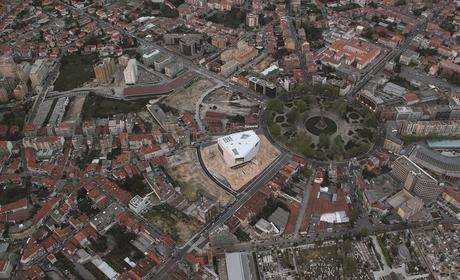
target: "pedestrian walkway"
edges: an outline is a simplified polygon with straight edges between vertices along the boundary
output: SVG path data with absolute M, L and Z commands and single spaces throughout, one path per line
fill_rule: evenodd
M 196 104 L 195 113 L 195 119 L 199 127 L 200 131 L 205 131 L 205 127 L 203 123 L 202 122 L 200 114 L 200 105 L 202 104 L 203 100 L 208 94 L 221 87 L 222 87 L 222 83 L 220 82 L 218 82 L 215 86 L 209 89 L 204 93 L 203 93 L 199 99 Z
M 301 206 L 299 212 L 296 223 L 294 233 L 297 238 L 298 235 L 301 227 L 305 216 L 309 198 L 310 197 L 311 185 L 312 176 L 311 175 L 308 181 L 305 185 L 303 195 Z

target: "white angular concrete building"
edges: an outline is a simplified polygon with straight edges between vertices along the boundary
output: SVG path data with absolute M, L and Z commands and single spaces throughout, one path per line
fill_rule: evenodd
M 130 59 L 125 69 L 124 68 L 124 73 L 125 83 L 128 85 L 132 85 L 136 83 L 137 82 L 138 74 L 138 67 L 136 59 Z
M 219 151 L 223 158 L 226 164 L 230 167 L 236 166 L 247 162 L 252 160 L 257 154 L 259 150 L 260 139 L 257 135 L 252 129 L 248 131 L 240 132 L 232 134 L 222 137 L 218 139 L 218 147 Z

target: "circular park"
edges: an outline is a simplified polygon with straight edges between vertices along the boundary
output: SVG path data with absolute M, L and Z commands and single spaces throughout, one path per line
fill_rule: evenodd
M 369 151 L 377 137 L 377 120 L 375 114 L 357 103 L 349 104 L 340 94 L 336 87 L 325 85 L 304 86 L 269 101 L 265 112 L 265 116 L 268 129 L 273 139 L 295 153 L 302 155 L 307 158 L 311 158 L 322 161 L 328 161 L 333 160 L 338 161 L 362 155 Z
M 310 118 L 306 120 L 305 125 L 307 131 L 316 136 L 318 136 L 321 134 L 331 135 L 335 133 L 337 130 L 337 125 L 332 119 L 325 117 L 320 116 L 316 116 Z

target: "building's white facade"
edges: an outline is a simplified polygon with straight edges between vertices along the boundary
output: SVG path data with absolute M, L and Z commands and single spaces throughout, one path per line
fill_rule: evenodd
M 153 65 L 156 58 L 160 55 L 160 51 L 158 50 L 154 50 L 153 52 L 147 53 L 142 56 L 142 60 L 145 65 L 149 66 Z
M 138 67 L 136 59 L 130 59 L 125 69 L 124 68 L 124 73 L 125 83 L 128 84 L 134 84 L 137 82 L 138 72 Z
M 44 60 L 43 59 L 39 59 L 35 61 L 35 62 L 32 66 L 29 76 L 33 87 L 40 85 L 46 76 L 48 72 L 48 69 L 46 64 Z
M 231 167 L 245 163 L 253 159 L 257 154 L 259 150 L 260 143 L 260 139 L 257 135 L 252 129 L 248 131 L 240 132 L 232 134 L 222 137 L 218 139 L 218 147 L 219 151 L 223 158 L 226 164 Z
M 129 208 L 135 212 L 137 214 L 142 213 L 151 208 L 152 204 L 152 203 L 148 197 L 149 196 L 141 197 L 139 195 L 135 195 L 130 201 L 129 204 Z

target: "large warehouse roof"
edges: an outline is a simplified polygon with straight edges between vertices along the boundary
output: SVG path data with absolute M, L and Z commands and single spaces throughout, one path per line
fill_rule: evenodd
M 411 154 L 410 157 L 412 160 L 421 166 L 434 172 L 438 174 L 456 178 L 460 178 L 460 156 L 451 156 L 453 157 L 446 156 L 438 152 L 425 147 L 418 144 Z
M 255 273 L 252 268 L 251 262 L 248 254 L 243 252 L 238 252 L 236 253 L 226 253 L 225 255 L 227 271 L 228 279 L 231 280 L 246 280 L 255 279 Z
M 260 140 L 256 133 L 252 130 L 241 132 L 232 134 L 219 138 L 218 141 L 220 146 L 225 149 L 232 152 L 236 159 L 238 157 L 243 157 L 251 151 L 251 150 Z

